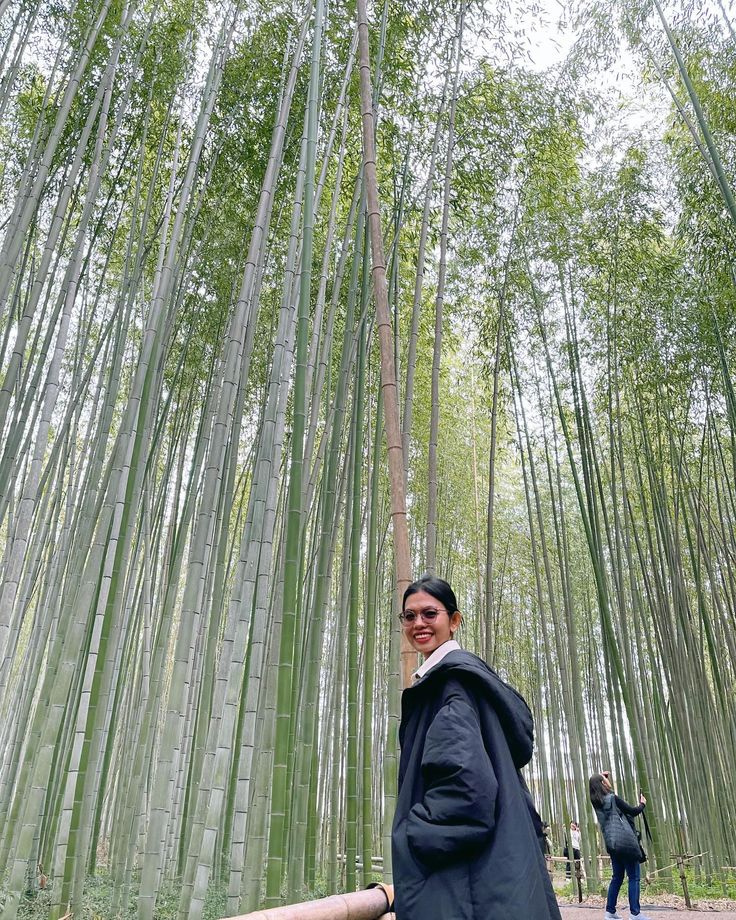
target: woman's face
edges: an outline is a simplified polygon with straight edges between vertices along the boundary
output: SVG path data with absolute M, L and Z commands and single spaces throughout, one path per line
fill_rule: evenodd
M 404 614 L 411 613 L 417 614 L 411 623 L 404 622 L 404 629 L 412 647 L 426 657 L 451 638 L 460 623 L 461 617 L 457 611 L 450 616 L 442 603 L 427 592 L 419 591 L 408 597 L 404 609 Z M 424 613 L 431 615 L 434 611 L 438 611 L 434 619 L 424 618 Z

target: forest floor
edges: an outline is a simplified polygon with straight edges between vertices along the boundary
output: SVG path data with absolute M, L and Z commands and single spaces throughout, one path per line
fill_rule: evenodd
M 718 920 L 736 920 L 736 902 L 731 900 L 702 898 L 693 900 L 693 907 L 690 911 L 685 905 L 684 898 L 667 894 L 642 896 L 642 913 L 656 920 L 684 920 L 688 918 L 702 917 L 704 913 L 718 913 Z M 560 903 L 563 920 L 601 920 L 605 906 L 604 898 L 591 896 L 582 904 Z M 626 901 L 625 892 L 623 898 L 619 899 L 618 911 L 625 920 L 631 917 L 628 907 L 623 907 Z

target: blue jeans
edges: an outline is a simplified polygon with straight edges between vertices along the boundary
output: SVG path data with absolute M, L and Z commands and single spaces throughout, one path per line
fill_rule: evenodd
M 628 892 L 629 906 L 632 916 L 637 916 L 640 912 L 639 894 L 640 890 L 640 865 L 636 860 L 626 863 L 619 860 L 615 856 L 611 856 L 611 861 L 613 873 L 609 886 L 606 907 L 606 912 L 615 913 L 617 900 L 625 872 L 628 877 Z

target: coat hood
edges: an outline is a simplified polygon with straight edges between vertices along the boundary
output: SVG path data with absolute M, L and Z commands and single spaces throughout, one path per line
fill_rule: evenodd
M 532 759 L 534 738 L 532 715 L 524 698 L 512 687 L 506 683 L 481 658 L 465 650 L 452 650 L 411 688 L 407 692 L 411 693 L 423 687 L 429 688 L 438 680 L 445 680 L 452 677 L 471 682 L 478 698 L 487 702 L 497 714 L 509 747 L 515 766 L 520 769 Z

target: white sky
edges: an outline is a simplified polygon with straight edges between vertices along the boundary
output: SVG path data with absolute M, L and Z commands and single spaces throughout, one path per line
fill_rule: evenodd
M 622 40 L 615 59 L 610 66 L 597 69 L 591 75 L 591 88 L 610 102 L 615 113 L 615 123 L 611 124 L 612 130 L 623 132 L 629 131 L 655 138 L 661 137 L 671 113 L 671 101 L 664 88 L 658 83 L 644 84 L 641 77 L 641 63 L 634 58 L 626 44 Z M 537 0 L 541 12 L 539 16 L 522 16 L 520 23 L 525 32 L 528 49 L 527 65 L 540 71 L 562 67 L 577 38 L 563 4 L 558 0 Z M 736 0 L 725 0 L 730 3 Z

